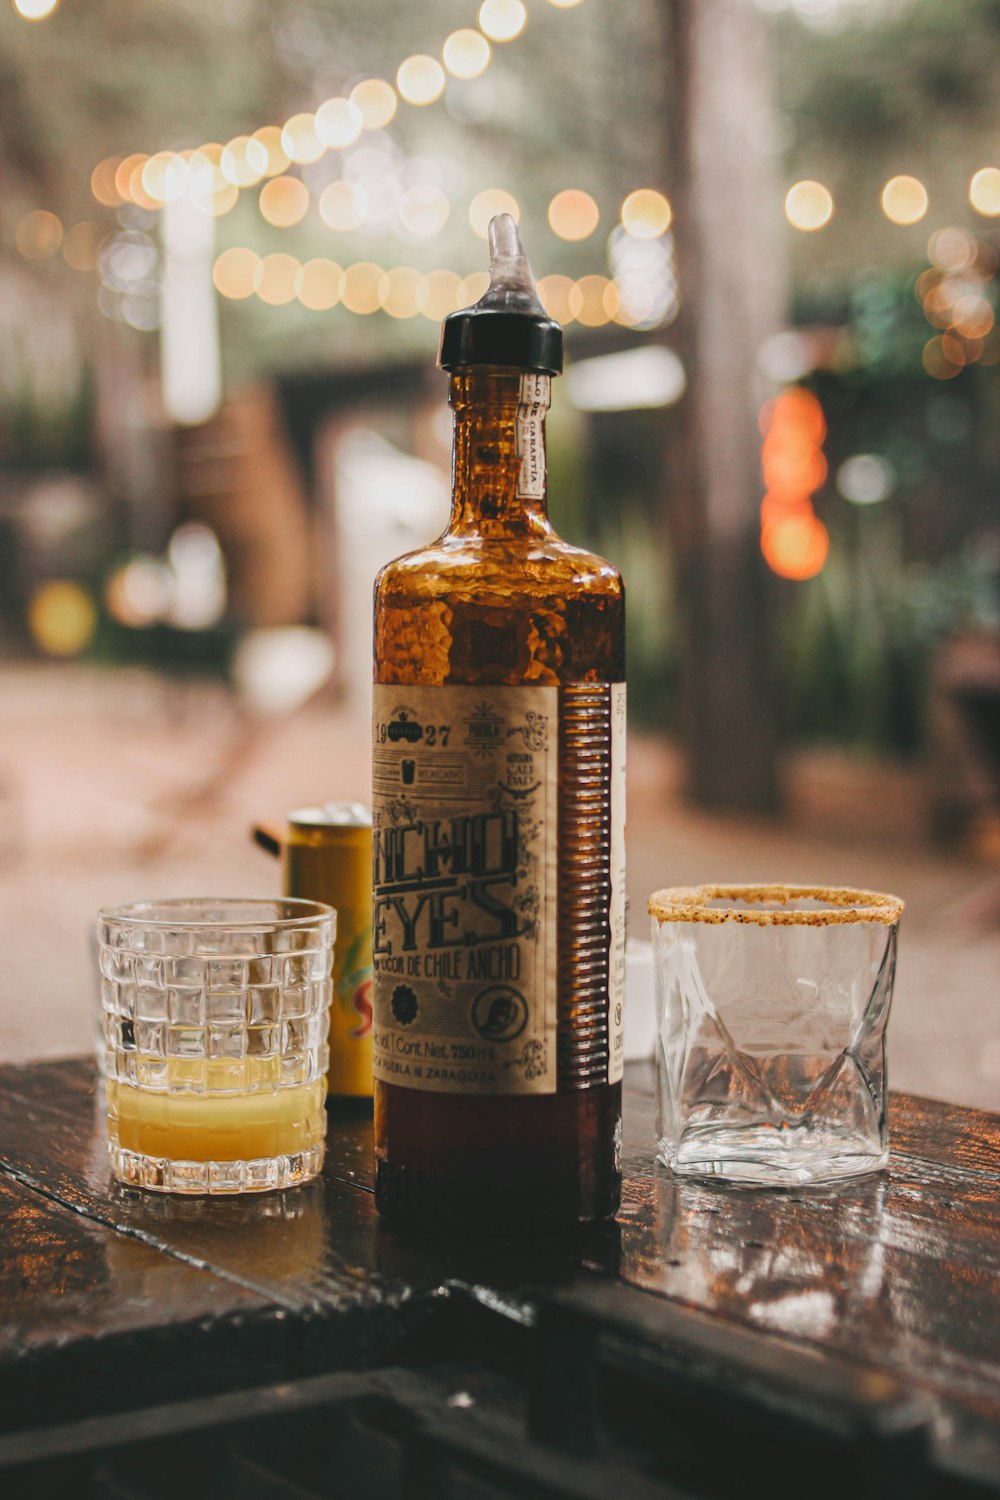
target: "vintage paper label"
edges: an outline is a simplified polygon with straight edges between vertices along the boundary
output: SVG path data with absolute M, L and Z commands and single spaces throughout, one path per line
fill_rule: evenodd
M 558 691 L 557 687 L 376 686 L 374 690 L 373 811 L 374 853 L 374 1072 L 377 1079 L 415 1089 L 494 1094 L 551 1093 L 557 1089 L 556 1026 Z
M 551 376 L 525 373 L 520 376 L 519 401 L 515 427 L 516 452 L 521 461 L 517 492 L 520 497 L 539 499 L 545 496 L 546 468 L 544 437 L 544 423 L 551 397 Z
M 622 1079 L 624 1067 L 624 1014 L 625 990 L 626 900 L 626 689 L 624 682 L 611 685 L 611 778 L 610 861 L 611 897 L 610 910 L 608 1083 L 614 1083 Z

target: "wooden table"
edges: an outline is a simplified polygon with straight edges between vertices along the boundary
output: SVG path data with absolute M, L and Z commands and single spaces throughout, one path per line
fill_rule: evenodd
M 404 1240 L 380 1228 L 373 1208 L 370 1118 L 332 1115 L 323 1180 L 284 1194 L 225 1200 L 166 1199 L 116 1187 L 106 1165 L 99 1086 L 86 1060 L 0 1068 L 0 1495 L 41 1490 L 27 1478 L 41 1458 L 235 1420 L 262 1434 L 276 1406 L 315 1413 L 358 1400 L 402 1403 L 423 1463 L 452 1464 L 442 1495 L 571 1494 L 657 1495 L 753 1493 L 746 1476 L 775 1469 L 775 1495 L 942 1495 L 1000 1495 L 1000 1118 L 899 1094 L 891 1099 L 892 1160 L 888 1172 L 832 1189 L 768 1192 L 680 1182 L 654 1163 L 652 1070 L 634 1065 L 627 1072 L 624 1205 L 617 1224 L 573 1238 L 482 1244 Z M 529 1465 L 509 1490 L 458 1484 L 477 1453 L 479 1465 Z M 383 1488 L 368 1475 L 368 1494 L 436 1495 L 435 1487 Z M 258 1493 L 235 1479 L 217 1493 Z M 308 1486 L 259 1493 L 328 1493 Z M 115 1487 L 66 1493 L 134 1493 Z

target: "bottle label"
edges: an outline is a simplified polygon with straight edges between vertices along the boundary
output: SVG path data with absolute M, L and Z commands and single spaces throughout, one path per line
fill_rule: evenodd
M 532 499 L 541 499 L 545 496 L 546 472 L 544 437 L 544 423 L 551 396 L 551 376 L 523 372 L 520 378 L 518 408 L 515 426 L 516 453 L 521 460 L 517 496 Z
M 624 1028 L 626 917 L 626 687 L 623 682 L 611 685 L 611 768 L 610 869 L 611 891 L 610 913 L 608 1082 L 615 1083 L 622 1078 L 624 1070 Z
M 384 1082 L 421 1090 L 493 1094 L 554 1093 L 557 1085 L 557 784 L 559 689 L 540 685 L 512 687 L 375 685 L 374 694 L 374 995 L 374 1075 Z

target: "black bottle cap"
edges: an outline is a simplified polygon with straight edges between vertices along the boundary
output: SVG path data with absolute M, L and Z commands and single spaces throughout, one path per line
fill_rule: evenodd
M 524 253 L 514 219 L 508 214 L 495 215 L 489 226 L 490 264 L 490 286 L 475 305 L 448 315 L 442 323 L 438 365 L 447 371 L 470 366 L 501 366 L 548 374 L 562 373 L 562 327 L 546 313 L 539 300 L 531 270 Z

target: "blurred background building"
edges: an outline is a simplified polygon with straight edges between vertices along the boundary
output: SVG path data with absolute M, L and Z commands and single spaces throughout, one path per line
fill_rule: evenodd
M 319 798 L 366 795 L 371 579 L 384 560 L 435 535 L 447 517 L 450 423 L 435 355 L 439 319 L 484 290 L 487 220 L 502 208 L 516 214 L 548 309 L 566 325 L 568 365 L 549 418 L 550 506 L 559 530 L 610 555 L 629 582 L 632 925 L 641 936 L 649 888 L 701 878 L 812 878 L 897 887 L 910 901 L 893 1044 L 899 1084 L 1000 1107 L 1000 1044 L 991 1018 L 1000 954 L 1000 333 L 995 326 L 1000 258 L 1000 2 L 988 0 L 485 0 L 347 3 L 327 0 L 0 0 L 0 883 L 15 951 L 0 1027 L 11 1056 L 78 1050 L 88 1042 L 86 920 L 100 902 L 174 890 L 271 888 L 275 878 L 245 838 L 251 819 Z

